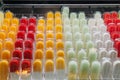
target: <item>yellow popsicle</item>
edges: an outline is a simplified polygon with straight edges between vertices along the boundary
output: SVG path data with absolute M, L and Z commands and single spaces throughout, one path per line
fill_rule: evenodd
M 54 70 L 54 64 L 52 60 L 47 60 L 45 63 L 45 72 L 53 72 Z
M 5 18 L 7 18 L 12 19 L 13 17 L 13 13 L 11 11 L 7 11 L 6 13 L 5 11 Z
M 43 59 L 43 55 L 44 55 L 42 50 L 41 49 L 37 49 L 35 52 L 35 56 L 34 54 L 35 59 L 39 59 L 42 60 Z
M 11 25 L 9 29 L 9 31 L 14 31 L 16 34 L 17 30 L 17 26 L 15 25 Z
M 2 30 L 6 32 L 7 33 L 8 33 L 9 27 L 9 26 L 3 24 L 2 26 Z
M 47 32 L 46 35 L 46 39 L 53 39 L 54 37 L 54 36 L 53 32 Z
M 6 18 L 4 18 L 3 23 L 3 25 L 7 25 L 9 27 L 11 25 L 10 21 L 11 23 L 10 19 Z
M 0 38 L 1 40 L 5 40 L 6 36 L 6 33 L 4 31 L 0 31 Z
M 44 34 L 39 32 L 37 32 L 36 36 L 36 40 L 44 40 Z
M 53 31 L 53 26 L 51 25 L 47 25 L 46 27 L 46 31 Z
M 37 30 L 41 32 L 44 32 L 44 27 L 46 26 L 39 24 L 37 26 Z
M 7 39 L 4 43 L 4 48 L 10 51 L 11 53 L 13 51 L 14 47 L 14 43 L 10 38 L 8 41 Z
M 33 62 L 33 72 L 42 72 L 42 61 L 37 59 Z
M 64 70 L 65 68 L 65 62 L 64 58 L 60 57 L 59 56 L 56 60 L 56 69 L 59 70 Z
M 44 48 L 44 42 L 42 41 L 37 41 L 36 44 L 36 49 L 39 49 L 43 50 Z
M 61 13 L 58 11 L 56 11 L 55 14 L 55 18 L 61 18 Z
M 55 26 L 56 32 L 57 33 L 58 32 L 62 32 L 62 25 L 57 25 Z
M 54 41 L 52 40 L 47 40 L 46 43 L 46 48 L 54 48 Z
M 48 49 L 46 52 L 46 57 L 45 55 L 46 59 L 54 59 L 54 51 L 52 49 Z
M 12 41 L 15 41 L 16 40 L 16 36 L 15 32 L 11 31 L 8 33 L 8 38 L 12 39 Z
M 9 61 L 11 59 L 11 55 L 9 50 L 3 50 L 1 54 L 1 59 Z
M 53 27 L 54 23 L 54 19 L 47 19 L 47 25 L 52 25 Z
M 57 40 L 61 39 L 62 41 L 63 37 L 63 33 L 61 32 L 57 32 L 56 35 L 56 40 Z
M 64 58 L 65 56 L 65 54 L 63 50 L 58 50 L 56 55 L 57 57 L 61 57 Z
M 41 19 L 38 20 L 38 24 L 46 25 L 45 24 L 45 20 L 41 18 Z
M 9 74 L 9 66 L 8 61 L 4 60 L 0 61 L 0 80 L 8 80 Z
M 51 11 L 47 13 L 47 18 L 54 18 L 54 13 Z
M 18 26 L 19 24 L 19 19 L 15 17 L 11 20 L 11 25 L 15 25 Z
M 60 18 L 55 18 L 55 25 L 62 25 L 62 19 Z
M 57 41 L 56 44 L 56 50 L 64 49 L 64 45 L 63 41 Z

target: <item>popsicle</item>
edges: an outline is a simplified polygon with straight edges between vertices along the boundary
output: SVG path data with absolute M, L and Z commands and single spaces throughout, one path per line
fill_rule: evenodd
M 62 16 L 61 17 L 61 12 L 57 11 L 55 13 L 55 18 L 61 18 Z
M 62 32 L 62 25 L 56 25 L 55 28 L 56 29 L 55 32 L 57 33 L 58 32 Z
M 42 61 L 37 59 L 35 60 L 34 60 L 33 64 L 33 68 L 32 79 L 37 80 L 42 79 Z
M 19 60 L 23 59 L 22 58 L 22 51 L 17 49 L 13 51 L 12 56 L 13 58 L 17 58 Z
M 112 64 L 109 60 L 105 59 L 102 63 L 102 67 L 101 70 L 102 68 L 101 73 L 103 79 L 111 79 L 112 73 Z
M 19 26 L 19 31 L 25 31 L 26 33 L 27 29 L 27 25 L 23 23 L 22 22 Z
M 76 58 L 76 54 L 74 50 L 72 49 L 71 49 L 67 51 L 67 60 L 68 62 L 71 61 L 71 60 Z
M 17 32 L 17 28 L 19 28 L 15 25 L 11 25 L 9 29 L 9 31 L 12 31 L 16 33 Z
M 34 32 L 30 31 L 27 33 L 27 39 L 29 39 L 33 41 L 35 40 Z
M 54 62 L 51 60 L 47 60 L 45 63 L 45 80 L 54 80 Z
M 52 11 L 48 11 L 50 12 L 47 12 L 47 18 L 54 18 L 54 13 Z
M 101 17 L 101 12 L 97 11 L 96 11 L 94 15 L 95 20 L 96 19 L 100 19 Z
M 53 60 L 54 58 L 54 51 L 52 49 L 48 49 L 46 52 L 46 57 L 45 55 L 46 60 L 49 59 Z
M 9 66 L 8 61 L 4 60 L 1 60 L 0 63 L 0 80 L 8 80 L 9 74 Z
M 112 11 L 111 14 L 111 18 L 114 19 L 118 18 L 118 12 L 114 11 Z
M 31 49 L 28 49 L 24 50 L 24 54 L 23 52 L 24 56 L 24 59 L 33 59 L 33 54 Z
M 93 41 L 88 41 L 86 44 L 86 48 L 88 54 L 90 48 L 94 48 L 94 44 Z
M 101 66 L 99 61 L 96 61 L 92 62 L 91 71 L 91 75 L 90 73 L 91 80 L 99 80 L 100 78 Z
M 55 28 L 51 25 L 47 25 L 46 27 L 46 31 L 53 31 L 53 28 Z
M 80 31 L 79 25 L 75 25 L 73 26 L 72 27 L 72 33 L 75 34 L 75 33 Z
M 46 48 L 54 48 L 54 41 L 52 40 L 47 40 L 46 43 Z
M 79 16 L 78 14 L 79 19 L 85 19 L 85 13 L 83 12 L 79 12 Z
M 85 50 L 84 49 L 80 49 L 77 55 L 78 63 L 79 64 L 80 64 L 83 59 L 87 57 L 87 54 Z M 78 65 L 78 66 L 79 66 L 80 65 Z
M 18 26 L 19 24 L 19 19 L 17 17 L 13 17 L 15 18 L 12 18 L 11 22 L 11 26 L 12 25 Z
M 8 26 L 9 28 L 10 25 L 10 21 L 11 23 L 10 19 L 6 18 L 4 18 L 3 23 L 3 24 Z
M 14 47 L 14 42 L 10 39 L 9 39 L 5 41 L 4 44 L 4 48 L 10 51 L 11 53 L 13 51 Z
M 64 16 L 65 20 L 64 18 L 63 23 L 64 26 L 72 24 L 70 22 L 70 19 L 67 17 L 65 18 Z
M 63 50 L 58 50 L 56 54 L 57 59 L 59 57 L 60 57 L 64 58 L 65 56 L 65 54 Z
M 53 26 L 54 24 L 54 19 L 50 18 L 48 18 L 46 23 L 48 24 L 46 25 L 50 25 Z
M 108 55 L 109 58 L 114 61 L 117 57 L 118 52 L 114 49 L 110 49 L 112 50 L 109 50 Z
M 62 40 L 63 38 L 63 33 L 61 32 L 57 32 L 56 35 L 56 40 Z
M 62 19 L 60 18 L 55 18 L 55 25 L 61 25 L 62 23 Z
M 45 25 L 45 19 L 41 18 L 38 20 L 38 24 Z
M 11 11 L 6 11 L 5 14 L 5 18 L 7 18 L 12 19 L 14 15 L 13 14 Z
M 33 16 L 31 17 L 30 17 L 28 21 L 29 21 L 29 24 L 31 24 L 31 23 L 35 25 L 36 25 L 36 18 L 37 17 Z
M 95 26 L 96 22 L 97 21 L 93 18 L 90 18 L 88 21 L 88 26 Z
M 0 36 L 1 34 L 0 38 L 1 40 L 5 40 L 6 36 L 6 33 L 4 31 L 0 31 Z
M 10 79 L 13 80 L 19 80 L 20 67 L 20 62 L 16 59 L 12 59 L 14 60 L 11 60 L 9 64 L 10 66 Z
M 23 49 L 23 40 L 21 39 L 17 39 L 15 42 L 15 50 L 16 48 Z
M 64 80 L 65 78 L 65 62 L 64 58 L 60 57 L 59 56 L 56 60 L 56 80 Z
M 111 16 L 110 12 L 104 12 L 103 17 L 105 19 L 110 19 L 111 17 Z
M 62 41 L 56 41 L 56 50 L 63 50 L 64 48 L 64 42 Z
M 44 40 L 44 34 L 40 32 L 37 32 L 36 37 L 36 41 L 39 40 Z
M 72 24 L 72 26 L 76 26 L 74 25 L 79 26 L 79 20 L 80 19 L 77 18 L 73 19 Z
M 69 14 L 69 7 L 68 6 L 64 6 L 62 9 L 62 12 Z
M 80 64 L 79 75 L 79 79 L 81 80 L 86 79 L 84 80 L 88 80 L 89 76 L 90 64 L 88 60 L 82 60 Z
M 68 50 L 73 47 L 72 42 L 70 41 L 65 41 L 65 52 L 66 54 Z
M 113 48 L 113 41 L 112 40 L 109 40 L 105 41 L 105 47 L 108 51 L 109 50 Z
M 78 66 L 76 61 L 70 61 L 68 65 L 68 80 L 77 80 L 77 72 Z
M 8 34 L 8 38 L 12 39 L 13 42 L 15 42 L 16 38 L 16 33 L 12 31 L 11 30 Z
M 19 31 L 17 34 L 17 39 L 21 39 L 25 40 L 25 32 L 23 31 Z
M 39 49 L 44 50 L 44 42 L 42 41 L 37 41 L 36 44 L 36 49 Z
M 5 24 L 2 25 L 2 30 L 6 32 L 4 33 L 8 33 L 9 26 Z
M 97 49 L 99 49 L 103 47 L 103 45 L 104 45 L 102 40 L 96 40 L 95 45 Z
M 20 19 L 20 24 L 23 23 L 26 25 L 28 25 L 28 18 L 24 16 Z
M 66 21 L 64 20 L 69 17 L 69 14 L 68 14 L 64 12 L 62 12 L 62 21 Z M 64 22 L 63 22 L 64 24 L 66 23 Z
M 87 20 L 85 19 L 80 19 L 79 22 L 80 32 L 82 32 L 82 29 L 84 25 L 87 25 Z
M 41 49 L 37 49 L 35 52 L 34 57 L 34 59 L 38 59 L 43 60 L 44 55 L 42 50 Z
M 54 37 L 54 33 L 52 32 L 47 32 L 46 35 L 46 39 L 53 39 Z
M 70 20 L 72 24 L 72 22 L 76 17 L 77 19 L 77 13 L 73 12 L 71 12 L 70 15 Z
M 68 25 L 64 25 L 63 29 L 64 27 L 64 33 L 67 32 L 72 32 L 72 28 L 71 28 L 70 24 Z
M 105 57 L 106 57 L 108 53 L 106 49 L 105 48 L 101 48 L 99 51 L 99 52 L 98 56 L 99 54 L 98 59 L 100 60 Z
M 28 31 L 31 31 L 35 32 L 36 28 L 36 26 L 35 25 L 31 23 L 31 24 L 28 25 Z
M 70 32 L 65 32 L 64 36 L 65 34 L 65 37 L 64 37 L 66 41 L 72 41 L 72 33 Z
M 120 66 L 120 61 L 118 60 L 116 60 L 113 64 L 113 72 L 112 76 L 113 74 L 113 79 L 116 80 L 120 79 L 120 74 L 119 76 L 120 72 L 119 68 Z
M 81 33 L 80 32 L 77 32 L 73 33 L 73 41 L 76 42 L 77 40 L 81 40 Z
M 31 65 L 31 61 L 27 59 L 24 59 L 21 64 L 22 71 L 21 72 L 21 79 L 24 80 L 30 80 L 31 78 L 31 67 L 32 69 Z
M 45 26 L 41 24 L 38 24 L 37 27 L 37 31 L 44 32 L 45 30 L 45 28 L 44 30 Z
M 29 40 L 25 40 L 24 45 L 26 50 L 27 49 L 33 49 L 33 41 Z

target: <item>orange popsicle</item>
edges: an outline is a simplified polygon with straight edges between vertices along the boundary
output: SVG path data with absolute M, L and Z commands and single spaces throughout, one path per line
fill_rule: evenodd
M 44 42 L 42 41 L 37 41 L 36 44 L 36 49 L 39 49 L 43 50 L 44 48 Z
M 37 30 L 41 32 L 44 32 L 44 27 L 46 26 L 39 24 L 37 26 Z
M 61 57 L 64 58 L 65 56 L 65 54 L 63 50 L 58 50 L 57 53 L 57 57 Z
M 13 25 L 18 26 L 19 24 L 19 19 L 15 17 L 11 20 L 11 25 Z
M 60 57 L 59 56 L 56 60 L 56 69 L 59 70 L 64 70 L 65 68 L 65 62 L 64 58 Z
M 52 49 L 48 49 L 46 52 L 46 59 L 54 59 L 54 51 Z
M 11 25 L 9 29 L 9 31 L 12 31 L 17 32 L 17 26 L 15 25 Z
M 7 33 L 8 33 L 9 27 L 9 26 L 3 24 L 2 26 L 2 30 L 6 32 Z
M 53 27 L 54 23 L 54 19 L 47 19 L 47 25 L 52 25 Z
M 44 40 L 44 34 L 40 32 L 37 32 L 36 36 L 36 40 Z
M 41 19 L 38 20 L 38 24 L 46 25 L 45 24 L 45 20 L 41 18 Z
M 64 45 L 63 41 L 57 41 L 56 44 L 56 50 L 63 49 L 64 49 Z
M 61 32 L 57 32 L 56 35 L 56 40 L 60 40 L 58 39 L 62 40 L 63 38 L 63 33 Z
M 62 23 L 62 19 L 60 18 L 55 18 L 55 25 L 61 25 Z
M 47 25 L 46 27 L 46 31 L 53 31 L 53 26 L 51 25 Z
M 47 40 L 46 43 L 46 48 L 54 48 L 54 41 L 52 40 Z
M 0 43 L 0 59 L 1 57 L 1 52 L 3 48 L 3 44 L 1 40 Z
M 3 23 L 5 25 L 10 26 L 11 22 L 10 24 L 10 19 L 6 18 L 4 18 Z
M 11 55 L 9 50 L 3 50 L 1 54 L 1 59 L 4 59 L 9 61 L 11 59 Z
M 42 50 L 41 49 L 37 49 L 35 52 L 35 56 L 34 54 L 35 59 L 39 59 L 42 60 L 43 59 L 43 55 L 44 55 Z
M 47 18 L 54 18 L 54 13 L 51 11 L 47 13 Z
M 56 11 L 55 14 L 55 18 L 61 18 L 61 13 L 58 11 Z
M 6 36 L 5 32 L 4 31 L 0 31 L 0 38 L 1 40 L 5 40 Z
M 9 66 L 8 61 L 4 60 L 0 61 L 0 80 L 8 80 L 9 74 Z
M 52 60 L 47 60 L 45 63 L 45 72 L 53 72 L 54 70 L 54 64 Z
M 4 48 L 10 51 L 11 53 L 13 51 L 14 47 L 14 43 L 11 39 L 7 39 L 4 43 Z
M 46 35 L 46 39 L 53 39 L 54 37 L 54 36 L 53 32 L 47 32 Z
M 56 32 L 57 33 L 58 32 L 62 32 L 62 25 L 57 25 L 55 26 Z
M 13 13 L 11 11 L 7 11 L 5 14 L 5 18 L 7 18 L 12 19 L 13 17 Z
M 8 33 L 8 38 L 12 39 L 12 41 L 15 41 L 16 40 L 16 36 L 15 32 L 11 31 Z
M 42 72 L 42 61 L 38 59 L 36 59 L 33 63 L 33 72 Z

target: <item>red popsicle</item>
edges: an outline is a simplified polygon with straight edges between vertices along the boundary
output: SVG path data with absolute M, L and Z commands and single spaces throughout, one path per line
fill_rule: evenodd
M 22 61 L 22 71 L 26 71 L 28 73 L 32 72 L 31 71 L 31 61 L 26 59 Z
M 27 25 L 28 25 L 28 21 L 27 17 L 22 17 L 20 20 L 20 24 L 23 23 Z
M 111 17 L 111 16 L 110 12 L 106 12 L 103 14 L 103 18 L 106 19 L 110 19 Z
M 24 59 L 32 59 L 33 55 L 32 57 L 32 50 L 28 49 L 27 48 L 24 52 Z
M 110 22 L 111 23 L 114 21 L 112 19 L 104 19 L 104 22 L 107 26 Z
M 13 56 L 14 58 L 18 58 L 20 61 L 22 58 L 22 51 L 20 50 L 14 50 L 13 52 Z
M 117 26 L 117 31 L 120 32 L 120 23 L 118 23 Z
M 120 39 L 118 38 L 119 39 L 115 39 L 114 43 L 114 47 L 118 52 L 118 57 L 120 57 Z
M 115 31 L 117 31 L 117 27 L 115 23 L 109 23 L 107 26 L 107 31 L 111 32 L 110 33 L 110 34 Z
M 18 72 L 20 69 L 20 62 L 16 59 L 14 59 L 10 61 L 10 72 Z
M 15 48 L 19 48 L 23 49 L 23 40 L 21 39 L 17 39 L 15 43 Z
M 112 40 L 113 38 L 113 41 L 118 38 L 120 38 L 120 34 L 116 31 L 117 32 L 112 32 L 111 35 Z
M 29 39 L 33 41 L 34 41 L 35 37 L 34 36 L 34 32 L 30 31 L 29 31 L 27 35 L 27 39 Z
M 30 25 L 29 23 L 28 30 L 28 31 L 32 31 L 35 32 L 35 26 L 32 22 Z
M 29 49 L 33 49 L 33 41 L 31 40 L 25 40 L 24 45 L 26 50 L 28 48 Z
M 32 16 L 34 17 L 30 17 L 29 20 L 29 24 L 34 23 L 32 24 L 36 25 L 36 17 Z
M 19 27 L 19 31 L 25 31 L 26 33 L 27 29 L 27 25 L 23 23 L 21 23 Z
M 19 31 L 17 34 L 17 38 L 20 39 L 26 40 L 25 39 L 25 32 L 23 31 Z
M 118 18 L 118 13 L 116 11 L 112 11 L 114 12 L 111 12 L 111 18 L 114 19 Z

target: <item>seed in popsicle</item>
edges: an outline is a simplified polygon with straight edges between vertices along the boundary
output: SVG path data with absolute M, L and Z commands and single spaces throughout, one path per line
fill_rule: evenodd
M 54 59 L 54 51 L 52 49 L 48 49 L 46 52 L 46 59 Z
M 42 50 L 41 49 L 37 49 L 35 52 L 35 56 L 34 54 L 35 59 L 38 59 L 42 60 L 44 55 Z
M 44 48 L 44 42 L 43 41 L 40 41 L 36 42 L 36 49 L 40 49 L 43 50 Z
M 33 57 L 32 50 L 30 49 L 26 49 L 24 52 L 24 59 L 32 59 Z
M 4 59 L 9 61 L 11 59 L 11 55 L 9 50 L 3 50 L 1 54 L 1 59 L 3 59 L 4 61 Z

